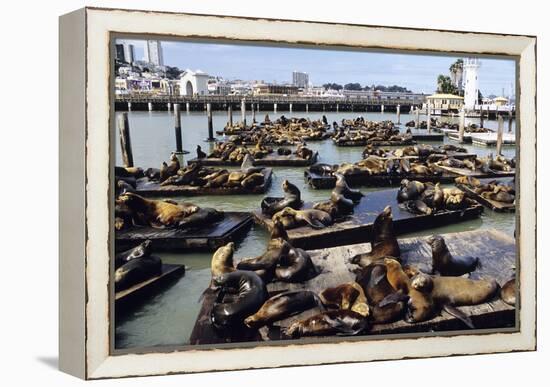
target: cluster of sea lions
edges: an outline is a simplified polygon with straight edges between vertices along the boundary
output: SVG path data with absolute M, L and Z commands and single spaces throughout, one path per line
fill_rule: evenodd
M 139 283 L 161 274 L 162 270 L 162 262 L 160 258 L 151 255 L 152 249 L 151 250 L 152 242 L 147 240 L 137 246 L 126 251 L 116 254 L 114 262 L 115 272 L 114 277 L 115 291 L 121 291 Z
M 436 118 L 431 118 L 431 123 L 430 127 L 433 129 L 444 129 L 459 130 L 459 124 L 440 121 Z M 487 128 L 480 127 L 474 123 L 470 123 L 463 128 L 466 133 L 483 133 L 492 132 L 492 130 Z M 405 124 L 406 127 L 411 128 L 415 128 L 416 124 L 415 120 L 411 120 Z M 419 122 L 419 126 L 418 129 L 427 129 L 427 121 L 424 120 Z
M 413 176 L 417 175 L 430 176 L 437 176 L 443 173 L 431 162 L 418 159 L 398 158 L 383 158 L 375 156 L 369 156 L 355 163 L 344 163 L 338 166 L 333 173 L 341 174 L 345 176 L 356 175 L 374 175 L 403 176 Z
M 202 208 L 192 203 L 186 202 L 177 202 L 168 199 L 160 200 L 148 199 L 132 192 L 128 192 L 119 196 L 115 201 L 115 229 L 120 230 L 135 226 L 147 226 L 157 228 L 189 228 L 203 226 L 219 220 L 224 216 L 223 212 L 217 210 L 212 208 Z
M 358 190 L 349 187 L 343 175 L 339 173 L 334 173 L 336 180 L 335 186 L 328 201 L 318 202 L 313 205 L 313 209 L 323 211 L 329 214 L 332 219 L 337 219 L 353 213 L 355 207 L 361 200 L 364 196 L 364 194 Z
M 209 155 L 201 157 L 197 153 L 197 158 L 218 158 L 224 161 L 228 161 L 238 163 L 242 163 L 246 155 L 250 155 L 255 159 L 261 159 L 274 152 L 272 147 L 263 145 L 261 138 L 254 147 L 248 148 L 246 145 L 240 146 L 231 141 L 223 142 L 217 142 L 213 150 Z
M 343 126 L 336 129 L 332 138 L 335 144 L 337 145 L 353 143 L 364 144 L 382 142 L 414 143 L 410 134 L 404 134 L 400 133 L 399 129 L 395 128 L 391 121 L 386 121 L 378 122 L 368 121 L 366 122 L 352 127 L 348 126 Z
M 509 172 L 514 170 L 516 165 L 515 158 L 509 159 L 498 154 L 495 158 L 491 153 L 485 157 L 472 156 L 471 158 L 460 159 L 450 156 L 441 159 L 435 162 L 436 165 L 455 168 L 462 168 L 474 171 L 479 171 L 483 173 L 490 174 L 498 172 Z
M 413 180 L 403 179 L 398 190 L 397 199 L 401 207 L 414 214 L 420 214 L 429 215 L 446 210 L 463 210 L 477 203 L 465 196 L 464 192 L 456 188 L 442 188 L 439 183 L 421 182 Z
M 461 176 L 455 179 L 455 183 L 465 185 L 469 187 L 477 194 L 486 199 L 503 203 L 510 204 L 515 203 L 515 178 L 508 181 L 501 181 L 493 180 L 484 184 L 477 178 L 469 176 Z
M 391 150 L 379 147 L 375 147 L 371 145 L 367 145 L 363 151 L 363 158 L 366 158 L 370 156 L 375 156 L 385 158 L 390 158 L 395 157 L 399 158 L 404 157 L 416 157 L 423 160 L 427 160 L 435 157 L 431 155 L 440 156 L 444 156 L 453 153 L 465 153 L 467 152 L 466 148 L 461 147 L 450 144 L 446 144 L 438 146 L 434 146 L 427 144 L 420 144 L 418 145 L 413 145 Z

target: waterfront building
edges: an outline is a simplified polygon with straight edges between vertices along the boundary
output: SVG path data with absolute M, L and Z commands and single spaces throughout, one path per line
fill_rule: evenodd
M 253 94 L 256 95 L 298 95 L 298 86 L 288 85 L 262 84 L 258 84 L 253 87 Z
M 465 58 L 464 60 L 463 69 L 464 73 L 463 77 L 464 95 L 464 105 L 465 109 L 470 110 L 475 110 L 475 108 L 478 103 L 479 92 L 479 88 L 478 71 L 481 65 L 481 63 L 478 58 Z
M 200 70 L 194 71 L 187 69 L 180 75 L 179 88 L 179 94 L 188 96 L 201 95 L 208 95 L 208 83 L 209 75 Z
M 439 114 L 445 112 L 458 112 L 464 105 L 464 97 L 459 96 L 451 94 L 434 94 L 426 97 L 427 102 L 433 109 L 434 113 Z
M 135 59 L 134 54 L 134 45 L 124 41 L 121 43 L 119 43 L 115 45 L 115 56 L 117 60 L 131 64 L 134 60 Z
M 308 86 L 309 82 L 309 74 L 304 72 L 294 71 L 292 74 L 292 85 L 297 87 L 300 88 L 305 88 Z
M 145 61 L 158 66 L 164 66 L 163 59 L 163 53 L 161 43 L 159 40 L 146 40 L 144 46 L 144 57 Z

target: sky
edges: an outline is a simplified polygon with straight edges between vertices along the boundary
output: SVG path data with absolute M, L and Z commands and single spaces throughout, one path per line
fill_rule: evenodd
M 390 86 L 394 84 L 405 87 L 414 92 L 432 94 L 437 87 L 436 80 L 439 74 L 449 75 L 449 67 L 458 57 L 379 52 L 340 50 L 312 48 L 296 48 L 286 47 L 166 41 L 162 41 L 164 64 L 182 69 L 202 70 L 212 76 L 220 76 L 226 79 L 261 80 L 266 82 L 291 83 L 293 70 L 309 73 L 310 82 L 317 86 L 330 82 L 342 84 L 359 82 L 362 86 L 373 84 Z M 480 89 L 483 95 L 503 95 L 507 96 L 515 94 L 515 64 L 514 60 L 481 58 L 481 67 L 479 71 Z M 138 60 L 143 58 L 143 41 L 127 41 L 135 44 L 135 55 Z

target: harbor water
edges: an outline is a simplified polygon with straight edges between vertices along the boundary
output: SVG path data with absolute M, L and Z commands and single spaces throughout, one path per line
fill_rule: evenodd
M 161 292 L 144 300 L 125 314 L 117 316 L 115 331 L 115 348 L 123 349 L 187 344 L 201 305 L 198 298 L 210 282 L 210 265 L 211 253 L 158 253 L 164 263 L 184 264 L 187 270 L 185 275 Z M 175 148 L 174 119 L 173 112 L 140 112 L 129 112 L 129 118 L 134 164 L 140 167 L 159 167 L 163 161 L 168 161 L 170 154 Z M 233 211 L 255 211 L 259 209 L 261 199 L 265 196 L 282 196 L 281 182 L 287 179 L 301 189 L 303 201 L 319 201 L 328 199 L 331 190 L 315 190 L 306 185 L 304 178 L 304 168 L 296 167 L 273 167 L 273 179 L 271 187 L 265 195 L 250 195 L 197 196 L 190 198 L 172 198 L 176 200 L 189 200 L 200 206 Z M 515 214 L 496 213 L 486 209 L 479 219 L 464 222 L 414 233 L 415 236 L 490 228 L 496 229 L 513 236 L 515 228 Z M 195 149 L 198 144 L 207 153 L 214 144 L 203 141 L 208 137 L 206 112 L 183 112 L 181 117 L 184 149 L 190 152 L 184 159 L 195 158 Z M 365 119 L 374 121 L 389 120 L 397 121 L 395 113 L 323 112 L 270 112 L 256 112 L 256 119 L 261 122 L 267 113 L 272 120 L 284 114 L 287 117 L 307 117 L 314 120 L 326 115 L 329 123 L 362 115 Z M 309 142 L 308 147 L 319 152 L 319 162 L 333 164 L 360 161 L 363 147 L 336 147 L 331 140 Z M 259 255 L 264 252 L 269 233 L 255 224 L 242 241 L 236 245 L 235 260 Z M 227 114 L 223 112 L 213 112 L 214 130 L 222 130 L 227 121 Z M 470 145 L 464 145 L 469 152 L 483 156 L 495 152 L 495 148 Z M 503 147 L 503 155 L 509 158 L 515 156 L 515 147 Z M 497 129 L 497 121 L 484 119 L 484 127 Z M 118 138 L 116 142 L 116 165 L 122 165 Z M 413 115 L 401 114 L 401 124 L 414 119 Z M 458 122 L 456 117 L 436 117 L 442 121 Z M 388 188 L 364 188 L 360 190 L 367 194 L 371 191 Z M 467 119 L 466 123 L 480 123 L 478 118 Z M 234 123 L 240 119 L 240 112 L 234 112 Z M 505 119 L 504 132 L 508 132 L 508 123 Z M 246 121 L 251 122 L 252 118 L 249 111 Z M 512 132 L 515 132 L 515 121 L 512 121 Z M 426 116 L 421 115 L 419 120 L 426 120 Z M 223 136 L 217 136 L 219 140 L 224 140 Z M 445 143 L 450 141 L 445 136 Z

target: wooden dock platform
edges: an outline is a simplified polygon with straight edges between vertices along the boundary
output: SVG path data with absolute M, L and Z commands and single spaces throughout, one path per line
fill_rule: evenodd
M 472 143 L 477 145 L 488 146 L 496 146 L 497 142 L 497 133 L 492 132 L 490 133 L 472 133 L 471 135 Z M 503 133 L 502 138 L 502 146 L 515 146 L 516 142 L 516 138 L 515 134 L 509 133 Z
M 334 144 L 341 147 L 351 147 L 371 145 L 376 147 L 389 146 L 397 146 L 412 145 L 416 145 L 418 141 L 412 140 L 414 139 L 399 141 L 370 141 L 367 139 L 358 141 L 351 140 L 339 142 L 333 140 Z
M 515 212 L 515 203 L 504 203 L 489 199 L 487 199 L 476 193 L 470 186 L 463 184 L 456 184 L 457 187 L 464 192 L 465 192 L 466 196 L 475 200 L 479 203 L 495 212 Z M 486 184 L 491 181 L 493 181 L 496 179 L 480 179 L 482 184 Z
M 415 215 L 401 208 L 397 202 L 397 189 L 389 189 L 369 193 L 355 206 L 354 213 L 342 220 L 322 229 L 314 229 L 308 226 L 304 226 L 287 230 L 290 243 L 296 247 L 308 249 L 324 248 L 359 243 L 371 240 L 372 225 L 377 215 L 389 204 L 392 209 L 394 231 L 397 235 L 441 226 L 478 218 L 483 211 L 483 206 L 477 204 L 464 210 L 452 211 L 448 210 L 429 215 Z M 270 217 L 264 215 L 261 211 L 256 211 L 254 215 L 258 223 L 270 231 L 273 224 Z M 304 204 L 303 208 L 311 208 L 313 203 L 309 202 Z
M 137 284 L 129 288 L 115 293 L 115 307 L 117 313 L 133 304 L 141 301 L 145 297 L 152 294 L 168 284 L 173 280 L 178 278 L 184 275 L 186 270 L 184 265 L 170 264 L 163 264 L 161 274 L 159 275 Z
M 265 168 L 262 173 L 264 174 L 264 183 L 249 190 L 242 187 L 221 187 L 215 188 L 195 186 L 186 185 L 180 186 L 171 185 L 167 186 L 160 186 L 159 183 L 150 181 L 146 178 L 139 179 L 137 182 L 137 188 L 136 192 L 141 195 L 147 197 L 160 197 L 183 196 L 212 195 L 231 195 L 254 194 L 258 194 L 265 193 L 271 185 L 272 179 L 272 168 Z
M 225 212 L 223 218 L 217 222 L 199 228 L 183 229 L 169 228 L 163 229 L 159 229 L 151 227 L 135 227 L 125 230 L 115 231 L 115 245 L 117 251 L 121 251 L 131 248 L 148 239 L 152 241 L 153 250 L 158 251 L 180 251 L 184 250 L 213 251 L 219 247 L 231 241 L 235 241 L 239 239 L 249 230 L 253 223 L 253 217 L 250 213 L 242 212 Z
M 451 253 L 459 255 L 466 254 L 481 257 L 482 267 L 471 274 L 471 279 L 485 279 L 494 278 L 501 286 L 513 276 L 516 259 L 515 241 L 510 237 L 495 230 L 476 230 L 443 235 Z M 320 271 L 319 275 L 303 283 L 290 283 L 274 282 L 267 285 L 268 290 L 271 294 L 282 291 L 309 290 L 318 293 L 327 288 L 336 286 L 355 280 L 355 275 L 351 272 L 356 266 L 348 263 L 349 259 L 357 254 L 370 251 L 370 243 L 359 244 L 308 251 L 314 264 Z M 497 296 L 488 302 L 480 305 L 458 307 L 469 316 L 477 329 L 509 328 L 515 326 L 515 308 L 505 303 Z M 387 324 L 375 324 L 365 336 L 373 336 L 381 334 L 416 333 L 439 331 L 466 330 L 463 322 L 444 312 L 427 321 L 411 324 L 402 320 Z M 216 294 L 211 293 L 205 298 L 191 337 L 191 344 L 216 344 L 230 342 L 262 340 L 258 331 L 235 332 L 231 338 L 223 337 L 211 326 L 209 316 Z M 422 270 L 429 271 L 431 263 L 431 251 L 424 236 L 399 240 L 403 263 L 417 266 Z M 315 308 L 276 323 L 268 329 L 267 336 L 272 340 L 281 340 L 281 328 L 286 328 L 294 321 L 310 317 L 321 310 Z
M 254 159 L 253 164 L 255 166 L 284 167 L 302 167 L 311 165 L 317 162 L 318 156 L 318 152 L 314 152 L 313 156 L 309 159 L 304 159 L 294 154 L 286 155 L 278 155 L 275 151 L 273 153 L 258 159 Z M 188 164 L 194 164 L 198 162 L 205 166 L 240 166 L 241 163 L 228 160 L 223 160 L 220 158 L 206 158 L 200 159 L 194 158 L 188 161 Z
M 509 171 L 494 171 L 494 173 L 486 173 L 479 170 L 474 171 L 470 169 L 464 168 L 458 168 L 443 166 L 438 165 L 437 167 L 441 170 L 449 173 L 453 173 L 459 176 L 467 176 L 474 177 L 479 179 L 490 178 L 494 179 L 496 178 L 511 177 L 515 177 L 515 170 Z
M 449 172 L 445 172 L 440 175 L 421 175 L 409 173 L 395 174 L 390 175 L 386 174 L 374 175 L 370 175 L 367 173 L 353 174 L 345 175 L 345 179 L 348 184 L 353 187 L 363 186 L 370 187 L 388 187 L 399 186 L 402 179 L 416 180 L 423 182 L 438 182 L 445 184 L 454 183 L 455 178 L 460 175 Z M 322 175 L 306 170 L 304 173 L 304 177 L 309 186 L 316 189 L 330 189 L 335 187 L 336 181 L 336 177 L 332 175 Z

